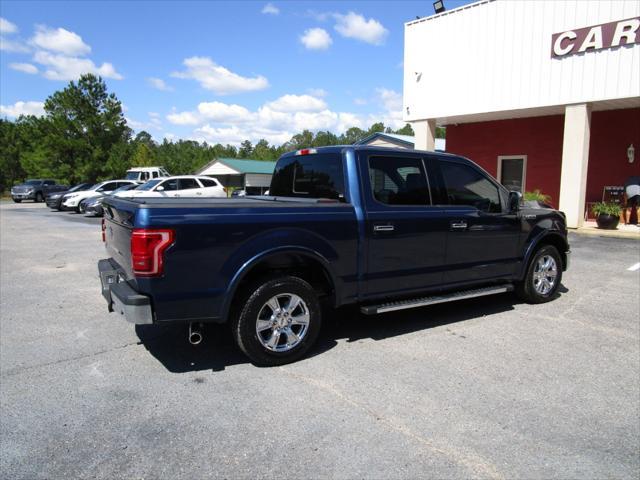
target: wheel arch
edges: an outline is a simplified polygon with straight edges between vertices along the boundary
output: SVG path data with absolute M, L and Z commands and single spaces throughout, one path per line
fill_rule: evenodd
M 310 283 L 319 294 L 329 295 L 332 306 L 336 304 L 336 278 L 327 259 L 316 251 L 300 246 L 284 246 L 268 250 L 255 256 L 242 265 L 233 277 L 225 294 L 225 299 L 222 309 L 222 318 L 227 320 L 235 299 L 245 286 L 261 277 L 274 272 L 279 272 L 293 274 Z
M 530 241 L 527 247 L 519 273 L 518 278 L 520 281 L 524 278 L 530 261 L 535 252 L 543 246 L 548 245 L 554 246 L 557 249 L 562 261 L 562 270 L 565 271 L 567 267 L 567 252 L 569 247 L 566 238 L 558 232 L 555 232 L 543 232 L 541 233 Z

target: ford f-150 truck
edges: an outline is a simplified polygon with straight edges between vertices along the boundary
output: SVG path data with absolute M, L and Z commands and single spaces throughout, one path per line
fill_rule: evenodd
M 519 193 L 508 191 L 472 161 L 452 154 L 357 146 L 303 149 L 283 155 L 276 164 L 269 196 L 228 199 L 200 199 L 174 198 L 124 199 L 113 197 L 104 200 L 103 238 L 111 258 L 98 261 L 103 293 L 109 308 L 136 324 L 164 324 L 177 321 L 187 323 L 192 344 L 202 340 L 201 325 L 207 322 L 230 322 L 237 345 L 257 365 L 276 365 L 293 361 L 304 355 L 317 339 L 322 320 L 321 299 L 333 307 L 356 303 L 368 315 L 512 291 L 529 303 L 541 303 L 554 299 L 569 261 L 569 248 L 564 214 L 550 208 L 524 208 Z

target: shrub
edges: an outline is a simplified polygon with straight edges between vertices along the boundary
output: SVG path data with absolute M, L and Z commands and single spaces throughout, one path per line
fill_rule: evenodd
M 592 205 L 591 210 L 596 217 L 600 215 L 609 215 L 617 217 L 621 215 L 622 209 L 619 204 L 610 202 L 598 202 Z
M 525 192 L 523 197 L 525 201 L 537 201 L 540 203 L 546 204 L 550 203 L 551 199 L 550 195 L 544 194 L 538 189 L 533 190 L 535 191 L 529 192 Z

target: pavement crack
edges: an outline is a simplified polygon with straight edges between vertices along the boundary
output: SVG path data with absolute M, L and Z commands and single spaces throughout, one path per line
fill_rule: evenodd
M 5 378 L 14 376 L 32 370 L 40 368 L 52 366 L 75 361 L 94 357 L 139 344 L 139 342 L 134 342 L 91 353 L 63 359 L 51 362 L 40 364 L 24 367 L 16 367 L 0 374 L 0 378 Z
M 418 442 L 431 451 L 444 456 L 455 463 L 463 466 L 481 478 L 490 478 L 496 480 L 501 480 L 505 478 L 490 462 L 474 452 L 464 451 L 449 447 L 436 445 L 432 440 L 387 416 L 353 399 L 338 389 L 333 385 L 315 378 L 304 376 L 283 367 L 278 369 L 287 375 L 331 394 L 348 404 L 356 408 L 372 418 L 378 423 L 382 423 L 388 428 Z

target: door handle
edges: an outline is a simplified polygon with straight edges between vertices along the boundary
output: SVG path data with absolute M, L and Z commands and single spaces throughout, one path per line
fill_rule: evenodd
M 451 230 L 466 230 L 468 226 L 466 221 L 455 221 L 450 223 Z
M 196 195 L 200 195 L 201 197 L 202 193 L 203 192 L 196 192 Z
M 375 225 L 374 227 L 374 231 L 377 232 L 385 232 L 394 231 L 395 229 L 396 228 L 392 225 Z

